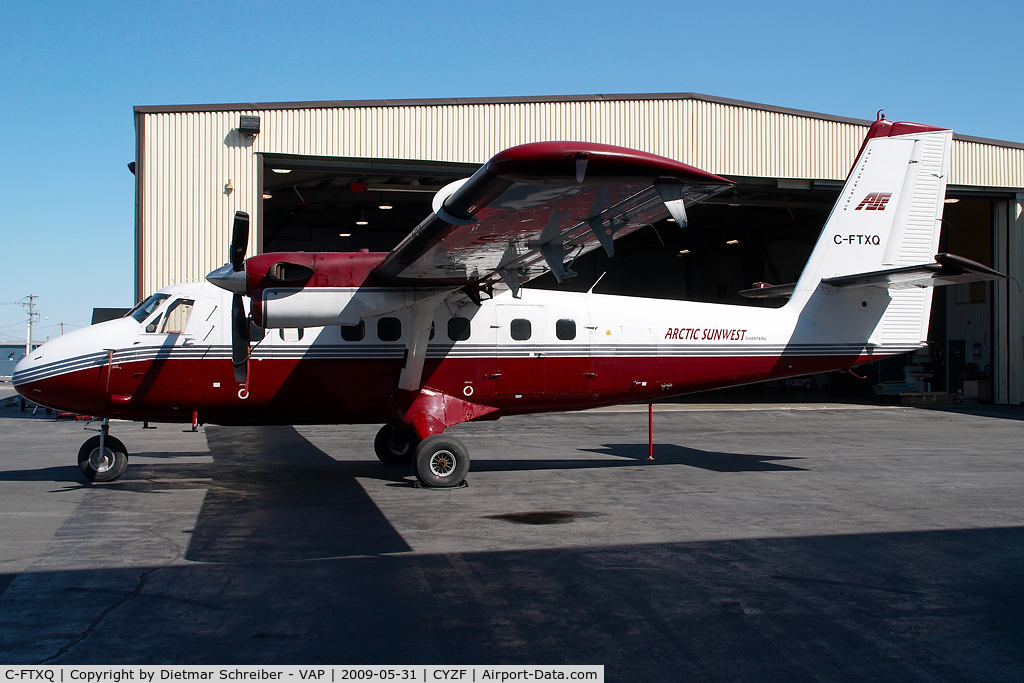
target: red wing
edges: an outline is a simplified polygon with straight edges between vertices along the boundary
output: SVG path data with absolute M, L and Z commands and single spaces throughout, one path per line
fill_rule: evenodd
M 522 283 L 551 269 L 559 280 L 572 275 L 563 262 L 603 245 L 611 256 L 614 240 L 672 214 L 681 225 L 685 225 L 685 206 L 703 200 L 729 187 L 733 182 L 679 162 L 640 151 L 594 143 L 547 142 L 522 145 L 500 152 L 446 197 L 444 190 L 435 197 L 433 213 L 411 232 L 377 267 L 375 273 L 384 280 L 429 285 L 493 284 L 502 279 L 515 290 Z

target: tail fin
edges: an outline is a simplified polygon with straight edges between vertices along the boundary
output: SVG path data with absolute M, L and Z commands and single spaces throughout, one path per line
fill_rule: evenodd
M 953 131 L 915 123 L 895 123 L 880 119 L 872 124 L 838 200 L 799 279 L 787 307 L 795 307 L 809 313 L 819 334 L 886 347 L 894 352 L 919 346 L 926 339 L 932 292 L 932 287 L 895 290 L 876 288 L 872 294 L 839 291 L 821 280 L 900 267 L 933 263 L 938 245 Z M 866 309 L 859 325 L 850 320 L 850 305 Z

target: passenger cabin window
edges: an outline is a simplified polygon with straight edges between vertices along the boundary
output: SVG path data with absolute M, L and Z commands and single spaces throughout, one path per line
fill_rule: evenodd
M 574 320 L 570 319 L 559 319 L 556 323 L 556 337 L 560 340 L 573 340 L 576 336 L 576 324 Z
M 304 335 L 304 328 L 279 328 L 279 336 L 283 341 L 290 342 L 296 342 L 301 340 Z
M 156 293 L 137 305 L 127 315 L 133 317 L 137 322 L 141 323 L 158 308 L 161 303 L 170 297 L 168 294 Z
M 363 340 L 365 336 L 365 321 L 361 320 L 357 325 L 347 326 L 341 326 L 340 329 L 342 339 L 349 342 L 357 342 Z
M 160 333 L 173 334 L 179 334 L 185 331 L 190 316 L 193 309 L 194 300 L 184 299 L 179 299 L 172 303 L 164 315 Z
M 470 337 L 471 331 L 471 324 L 469 318 L 459 317 L 455 317 L 448 320 L 448 336 L 451 341 L 459 341 L 466 340 Z
M 511 321 L 510 329 L 510 333 L 513 340 L 528 340 L 532 335 L 532 326 L 530 321 L 526 319 L 515 319 Z
M 402 333 L 401 326 L 401 322 L 398 318 L 392 317 L 379 318 L 377 325 L 377 335 L 379 340 L 384 341 L 396 341 L 400 339 Z

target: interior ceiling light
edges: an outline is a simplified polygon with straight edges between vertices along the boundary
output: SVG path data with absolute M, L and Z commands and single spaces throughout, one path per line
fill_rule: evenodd
M 394 207 L 389 203 L 385 202 L 379 205 L 378 208 L 382 210 L 390 210 Z
M 358 226 L 365 226 L 369 224 L 364 211 L 360 211 L 357 216 L 355 223 Z
M 669 222 L 675 222 L 675 219 L 671 217 L 670 217 L 666 219 L 668 223 Z
M 960 200 L 957 198 L 946 198 L 944 201 L 945 204 L 954 204 L 959 202 Z
M 272 168 L 274 169 L 270 169 L 275 173 L 282 174 L 286 174 L 291 173 L 291 169 L 286 169 Z
M 266 200 L 266 199 L 270 199 L 273 197 L 272 193 L 268 192 L 263 192 L 262 194 L 262 198 Z
M 682 255 L 689 254 L 691 250 L 687 249 L 681 249 L 683 250 L 679 250 L 678 255 Z
M 351 235 L 351 233 L 343 232 L 344 233 L 339 233 L 339 237 L 344 237 L 342 238 L 350 237 Z
M 738 239 L 727 240 L 726 243 L 728 245 L 734 245 L 739 243 L 741 241 Z

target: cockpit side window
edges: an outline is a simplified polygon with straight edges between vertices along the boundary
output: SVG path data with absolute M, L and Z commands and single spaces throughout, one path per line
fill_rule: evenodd
M 142 322 L 158 308 L 161 303 L 168 299 L 170 295 L 162 293 L 155 293 L 147 299 L 139 304 L 127 314 L 140 323 Z
M 170 305 L 163 318 L 163 323 L 160 329 L 160 333 L 173 334 L 184 332 L 193 308 L 194 300 L 188 299 L 179 299 Z

